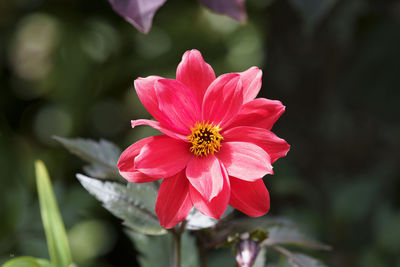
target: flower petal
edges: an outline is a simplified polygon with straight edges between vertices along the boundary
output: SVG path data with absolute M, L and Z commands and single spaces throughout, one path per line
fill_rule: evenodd
M 201 2 L 213 11 L 217 13 L 225 14 L 239 21 L 244 21 L 248 18 L 247 17 L 245 9 L 245 0 L 200 0 Z
M 230 187 L 228 175 L 226 171 L 222 165 L 221 166 L 223 177 L 223 185 L 222 189 L 219 194 L 210 201 L 204 198 L 200 192 L 196 190 L 196 188 L 190 184 L 189 187 L 190 196 L 194 205 L 199 211 L 205 215 L 213 218 L 218 219 L 222 216 L 226 209 L 230 198 Z
M 165 127 L 159 122 L 152 120 L 141 119 L 137 120 L 132 120 L 131 123 L 132 128 L 142 125 L 147 125 L 167 135 L 172 138 L 180 140 L 187 141 L 187 136 L 179 134 L 174 131 L 172 131 L 169 129 Z
M 192 155 L 189 150 L 188 144 L 179 140 L 173 139 L 164 135 L 154 136 L 152 141 L 143 146 L 139 155 L 134 159 L 135 168 L 139 171 L 151 177 L 162 178 L 173 176 L 184 168 Z
M 186 175 L 190 182 L 193 187 L 208 201 L 210 201 L 219 194 L 222 189 L 224 180 L 223 175 L 221 168 L 220 163 L 216 157 L 212 154 L 205 157 L 193 157 L 189 162 L 186 169 Z
M 121 155 L 118 161 L 117 165 L 121 176 L 131 182 L 140 183 L 149 182 L 160 179 L 158 178 L 150 177 L 140 172 L 134 168 L 134 161 L 135 157 L 139 154 L 143 146 L 147 144 L 153 140 L 153 137 L 149 137 L 141 140 L 133 144 L 126 149 Z
M 158 193 L 155 210 L 157 215 L 159 219 L 160 225 L 166 228 L 172 228 L 177 224 L 185 219 L 193 206 L 189 193 L 189 183 L 185 176 L 185 172 L 182 171 L 171 177 L 164 179 L 162 182 Z
M 170 127 L 182 134 L 188 135 L 190 133 L 190 129 L 195 123 L 195 122 L 200 120 L 200 107 L 191 90 L 187 88 L 187 86 L 175 80 L 169 79 L 161 79 L 156 82 L 155 86 L 160 109 L 166 118 L 171 122 Z M 164 122 L 160 120 L 161 123 L 165 124 Z
M 225 167 L 229 175 L 241 179 L 249 181 L 253 181 L 261 178 L 267 174 L 271 174 L 273 173 L 269 155 L 261 148 L 251 143 L 243 142 L 224 142 L 220 151 L 216 155 Z
M 223 128 L 229 124 L 236 116 L 243 104 L 243 98 L 242 83 L 239 74 L 229 73 L 220 76 L 210 85 L 205 94 L 202 109 L 202 117 L 203 121 L 208 121 Z
M 138 78 L 134 81 L 134 85 L 139 98 L 142 103 L 149 113 L 158 121 L 162 123 L 167 127 L 170 128 L 169 126 L 172 125 L 171 121 L 160 111 L 159 104 L 155 88 L 155 83 L 159 80 L 164 78 L 157 76 L 150 76 L 145 78 Z
M 109 0 L 110 3 L 115 12 L 116 12 L 140 31 L 144 33 L 149 32 L 152 24 L 152 20 L 156 12 L 167 0 L 153 0 L 149 1 L 131 0 Z
M 244 95 L 243 103 L 246 103 L 251 101 L 255 99 L 261 88 L 262 80 L 262 72 L 259 68 L 255 67 L 252 67 L 247 70 L 243 72 L 239 73 L 241 77 L 242 81 L 243 89 L 243 97 Z
M 289 151 L 290 147 L 286 141 L 278 137 L 270 131 L 260 128 L 244 126 L 238 126 L 240 127 L 230 128 L 224 132 L 224 142 L 230 142 L 234 141 L 247 142 L 252 143 L 262 148 L 267 152 L 271 159 L 271 163 L 273 163 L 279 158 L 286 156 L 287 152 Z
M 188 51 L 183 55 L 182 60 L 178 66 L 176 76 L 176 80 L 181 82 L 187 86 L 191 90 L 193 94 L 196 98 L 200 106 L 201 106 L 203 99 L 205 93 L 208 87 L 215 79 L 215 75 L 213 70 L 211 66 L 204 61 L 201 53 L 197 50 L 193 49 L 193 50 Z
M 261 216 L 265 214 L 269 211 L 270 205 L 270 200 L 269 193 L 262 179 L 259 179 L 253 182 L 244 181 L 233 177 L 230 178 L 231 191 L 231 195 L 229 205 L 251 217 L 256 217 Z
M 282 114 L 285 110 L 285 106 L 283 106 L 281 102 L 277 100 L 271 100 L 263 98 L 258 98 L 243 105 L 241 109 L 235 119 L 229 127 L 244 126 L 249 126 L 262 128 L 270 130 L 276 121 Z

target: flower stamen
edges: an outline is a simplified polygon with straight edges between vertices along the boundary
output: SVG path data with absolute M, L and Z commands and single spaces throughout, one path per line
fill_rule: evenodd
M 197 156 L 205 156 L 209 154 L 209 153 L 213 154 L 219 151 L 221 147 L 220 143 L 223 138 L 219 131 L 221 130 L 218 125 L 213 125 L 213 123 L 206 122 L 196 122 L 195 126 L 191 128 L 191 133 L 188 137 L 188 141 L 193 145 L 190 147 L 190 151 L 194 153 Z

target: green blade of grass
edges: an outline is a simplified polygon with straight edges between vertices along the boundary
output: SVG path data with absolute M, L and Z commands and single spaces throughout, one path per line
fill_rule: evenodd
M 66 231 L 62 220 L 47 171 L 45 166 L 42 161 L 36 161 L 35 164 L 37 186 L 42 220 L 46 236 L 47 244 L 52 265 L 52 266 L 63 267 L 68 267 L 72 262 Z

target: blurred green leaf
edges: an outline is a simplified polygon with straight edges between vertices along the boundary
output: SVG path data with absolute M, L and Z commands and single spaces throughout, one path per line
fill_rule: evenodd
M 111 178 L 122 181 L 125 181 L 119 174 L 117 167 L 117 164 L 121 151 L 117 146 L 112 143 L 108 141 L 103 139 L 98 142 L 88 139 L 77 138 L 75 139 L 69 139 L 55 136 L 55 140 L 59 142 L 72 153 L 76 155 L 91 164 L 84 167 L 85 172 L 89 175 L 98 178 L 103 178 L 101 179 Z
M 232 220 L 226 222 L 221 220 L 218 227 L 224 228 L 229 226 L 232 227 L 234 231 L 239 232 L 251 232 L 257 228 L 266 229 L 276 226 L 280 226 L 293 227 L 295 224 L 291 221 L 285 218 L 281 217 L 263 216 L 265 217 L 252 218 L 248 217 L 240 218 Z
M 202 214 L 197 209 L 193 208 L 190 212 L 186 219 L 187 223 L 185 227 L 186 229 L 193 230 L 198 230 L 206 228 L 211 227 L 217 224 L 218 220 L 215 219 Z
M 230 248 L 221 248 L 219 249 L 213 250 L 207 255 L 207 259 L 205 259 L 207 262 L 207 267 L 212 267 L 231 266 L 235 266 L 236 263 L 234 254 L 232 253 L 232 249 Z
M 331 250 L 330 246 L 324 244 L 308 237 L 300 231 L 298 227 L 291 221 L 286 218 L 265 216 L 266 217 L 254 218 L 243 218 L 226 221 L 220 221 L 215 229 L 214 238 L 223 241 L 219 244 L 223 244 L 227 245 L 236 242 L 238 236 L 243 233 L 249 233 L 253 239 L 261 243 L 262 246 L 270 247 L 276 245 L 294 245 L 303 248 L 325 250 Z
M 49 261 L 44 259 L 39 259 L 28 256 L 20 256 L 22 257 L 18 257 L 11 260 L 2 265 L 2 267 L 51 267 L 51 265 Z
M 185 228 L 191 230 L 198 230 L 215 226 L 217 223 L 221 222 L 221 221 L 204 215 L 195 208 L 193 208 L 190 212 L 186 219 L 186 224 Z M 221 217 L 221 219 L 223 219 L 232 214 L 234 210 L 232 207 L 228 206 L 227 208 Z
M 182 254 L 181 252 L 182 260 L 182 267 L 198 267 L 200 266 L 199 261 L 199 259 L 197 251 L 196 241 L 194 237 L 195 236 L 190 235 L 188 231 L 185 231 L 182 236 L 182 244 L 181 242 L 182 250 Z
M 141 266 L 142 267 L 165 266 L 169 266 L 172 261 L 172 250 L 171 243 L 172 245 L 172 240 L 170 235 L 156 236 L 150 236 L 142 234 L 137 232 L 131 231 L 127 231 L 128 235 L 132 240 L 134 242 L 135 246 L 139 253 L 138 260 Z
M 292 227 L 284 226 L 275 226 L 268 229 L 268 238 L 263 241 L 262 245 L 266 246 L 283 245 L 295 245 L 300 247 L 312 249 L 329 250 L 331 249 L 330 246 L 324 244 L 318 241 L 308 238 L 304 234 L 300 232 L 298 228 L 293 226 Z
M 77 174 L 78 179 L 84 188 L 102 202 L 104 207 L 117 217 L 123 220 L 124 224 L 128 227 L 138 232 L 151 235 L 161 235 L 167 233 L 165 229 L 159 225 L 159 222 L 154 210 L 157 193 L 156 189 L 150 183 L 144 184 L 139 184 L 129 183 L 127 186 L 116 182 L 104 182 L 97 179 L 85 176 L 81 174 Z
M 36 161 L 35 165 L 37 186 L 41 213 L 43 225 L 45 231 L 50 258 L 53 265 L 59 267 L 68 267 L 72 262 L 68 241 L 65 228 L 61 217 L 46 168 L 42 161 Z
M 286 266 L 295 267 L 326 267 L 328 266 L 324 264 L 320 261 L 314 258 L 309 256 L 302 253 L 292 252 L 282 247 L 278 246 L 273 246 L 272 248 L 283 255 L 288 259 L 288 265 L 284 265 Z
M 265 267 L 267 262 L 266 253 L 267 251 L 265 247 L 262 247 L 259 252 L 252 267 Z
M 338 0 L 290 0 L 289 2 L 302 16 L 306 22 L 307 26 L 312 27 L 325 17 L 325 15 L 333 8 L 337 1 Z
M 136 248 L 140 252 L 139 260 L 141 267 L 165 266 L 169 266 L 172 261 L 172 240 L 171 235 L 155 236 L 150 236 L 135 232 L 129 230 L 127 233 L 134 243 Z M 195 239 L 188 232 L 184 232 L 182 236 L 181 245 L 181 263 L 182 267 L 199 267 L 199 261 Z

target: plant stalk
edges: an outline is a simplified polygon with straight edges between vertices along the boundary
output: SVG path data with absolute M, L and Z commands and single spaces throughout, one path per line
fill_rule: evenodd
M 179 231 L 174 231 L 172 232 L 173 240 L 173 267 L 181 267 L 181 234 L 183 234 Z

